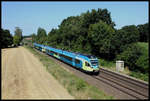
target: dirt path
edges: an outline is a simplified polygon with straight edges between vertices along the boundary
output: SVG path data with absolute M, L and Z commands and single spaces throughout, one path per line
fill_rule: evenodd
M 43 66 L 35 56 L 26 49 L 23 47 L 17 47 L 19 48 L 14 48 L 2 49 L 2 92 L 2 99 L 72 99 L 74 98 L 70 95 L 69 94 L 66 89 L 65 89 L 47 72 Z

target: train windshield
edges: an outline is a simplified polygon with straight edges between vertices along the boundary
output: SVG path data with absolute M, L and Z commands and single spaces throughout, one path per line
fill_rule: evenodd
M 91 65 L 87 62 L 85 62 L 85 66 L 89 66 Z

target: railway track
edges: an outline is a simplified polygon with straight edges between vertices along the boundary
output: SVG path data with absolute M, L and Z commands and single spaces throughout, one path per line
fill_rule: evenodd
M 134 79 L 134 78 L 117 73 L 113 72 L 112 71 L 101 68 L 100 67 L 100 71 L 99 75 L 90 75 L 82 72 L 78 70 L 72 66 L 65 63 L 53 57 L 43 53 L 36 50 L 38 52 L 41 54 L 43 54 L 56 61 L 57 64 L 62 65 L 63 65 L 63 68 L 66 68 L 77 76 L 84 79 L 85 80 L 90 84 L 94 85 L 95 86 L 109 95 L 111 95 L 115 97 L 117 99 L 147 99 L 149 98 L 148 93 L 149 95 L 149 84 L 139 80 Z
M 109 85 L 119 90 L 120 91 L 129 95 L 136 99 L 148 99 L 148 92 L 149 94 L 148 88 L 148 84 L 144 82 L 134 79 L 128 76 L 121 75 L 117 73 L 110 71 L 109 71 L 105 69 L 101 68 L 100 70 L 100 74 L 97 76 L 93 76 L 94 78 L 104 82 Z

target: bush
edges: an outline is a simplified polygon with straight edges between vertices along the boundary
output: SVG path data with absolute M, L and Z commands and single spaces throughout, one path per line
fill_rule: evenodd
M 128 48 L 124 50 L 121 54 L 117 55 L 116 61 L 117 60 L 123 60 L 125 62 L 125 66 L 128 66 L 130 70 L 134 71 L 138 71 L 144 73 L 148 73 L 149 63 L 148 65 L 149 60 L 148 53 L 148 48 L 145 48 L 149 46 L 144 46 L 144 44 L 140 43 L 133 43 L 129 45 L 128 44 Z
M 139 42 L 136 44 L 140 47 L 141 51 L 141 55 L 142 54 L 138 59 L 135 64 L 139 67 L 140 71 L 144 73 L 148 73 L 149 63 L 148 50 L 148 43 L 140 42 Z
M 148 82 L 149 78 L 148 74 L 149 75 L 150 74 L 146 73 L 144 74 L 140 72 L 130 72 L 130 74 L 129 75 L 136 78 L 143 80 Z
M 77 80 L 76 85 L 76 87 L 77 91 L 82 90 L 86 87 L 85 81 L 84 83 L 83 80 Z
M 110 61 L 100 58 L 99 61 L 100 66 L 107 67 L 115 67 L 115 61 Z
M 148 56 L 147 56 L 141 55 L 143 56 L 140 56 L 137 60 L 135 64 L 137 65 L 140 71 L 144 73 L 148 73 L 148 71 L 149 61 Z
M 125 64 L 125 66 L 129 66 L 129 69 L 132 70 L 138 70 L 138 69 L 135 63 L 136 63 L 137 59 L 139 58 L 141 54 L 140 47 L 139 47 L 135 44 L 134 43 L 129 45 L 128 44 L 128 48 L 124 50 L 121 54 L 117 55 L 116 61 L 117 60 L 123 60 Z

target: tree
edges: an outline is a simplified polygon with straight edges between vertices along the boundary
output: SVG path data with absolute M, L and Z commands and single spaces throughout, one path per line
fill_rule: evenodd
M 127 48 L 129 44 L 133 43 L 138 42 L 139 38 L 139 32 L 136 27 L 135 25 L 128 25 L 130 26 L 125 26 L 118 30 L 116 30 L 115 35 L 111 38 L 114 40 L 112 40 L 114 44 L 112 45 L 115 47 L 112 47 L 116 50 L 114 52 L 116 55 L 124 51 L 124 49 L 126 49 Z
M 111 18 L 110 13 L 107 9 L 100 9 L 100 8 L 97 10 L 93 9 L 90 11 L 85 12 L 78 16 L 71 16 L 63 20 L 59 26 L 59 28 L 57 29 L 52 29 L 51 32 L 49 32 L 47 40 L 48 45 L 55 46 L 60 48 L 64 48 L 65 49 L 79 52 L 86 53 L 90 54 L 92 51 L 91 46 L 92 46 L 89 38 L 88 37 L 88 31 L 89 27 L 91 24 L 95 24 L 99 22 L 100 20 L 104 22 L 104 23 L 109 25 L 109 26 L 113 28 L 115 25 Z
M 7 30 L 1 29 L 1 39 L 2 37 L 1 41 L 1 45 L 0 46 L 3 48 L 5 48 L 11 45 L 12 45 L 13 41 L 13 39 L 12 35 L 11 35 L 9 30 L 5 29 Z
M 125 66 L 129 66 L 129 69 L 133 71 L 139 71 L 143 73 L 148 73 L 149 67 L 149 61 L 148 52 L 148 48 L 146 48 L 148 45 L 146 47 L 142 44 L 146 44 L 144 43 L 132 43 L 130 44 L 129 44 L 127 48 L 120 54 L 117 55 L 116 60 L 123 60 L 125 62 Z
M 147 24 L 141 24 L 137 26 L 137 28 L 139 32 L 140 36 L 140 40 L 138 41 L 143 42 L 148 42 L 149 38 L 149 23 L 145 23 Z
M 113 28 L 109 25 L 108 25 L 104 22 L 100 20 L 99 22 L 95 24 L 91 24 L 88 31 L 88 38 L 90 42 L 88 43 L 91 43 L 92 50 L 92 54 L 96 54 L 95 55 L 103 57 L 107 59 L 111 59 L 111 57 L 113 53 L 112 54 L 112 49 L 111 49 L 113 45 L 112 40 L 111 42 L 113 35 L 114 37 L 115 32 Z
M 18 46 L 20 42 L 20 37 L 16 35 L 13 37 L 13 41 L 14 45 Z
M 93 8 L 91 12 L 87 11 L 87 12 L 83 14 L 83 19 L 84 17 L 83 22 L 83 26 L 88 28 L 90 24 L 94 24 L 100 21 L 101 20 L 107 24 L 113 27 L 115 26 L 115 24 L 112 20 L 110 15 L 110 11 L 109 13 L 107 9 L 101 9 L 99 7 L 97 11 L 94 9 Z
M 126 41 L 125 39 L 126 43 L 138 42 L 137 41 L 139 40 L 140 36 L 139 37 L 139 32 L 135 25 L 128 25 L 130 26 L 125 26 L 120 30 L 124 30 L 126 33 L 126 35 L 124 35 L 124 38 L 126 38 Z
M 137 70 L 136 66 L 137 67 L 135 64 L 137 60 L 141 54 L 140 49 L 141 48 L 136 45 L 138 44 L 133 43 L 131 44 L 128 45 L 128 46 L 121 54 L 117 55 L 116 61 L 117 60 L 123 60 L 125 62 L 125 66 L 129 66 L 130 71 L 131 70 L 135 70 L 133 71 Z
M 15 32 L 14 30 L 15 34 L 13 40 L 14 44 L 18 46 L 20 42 L 21 42 L 23 38 L 22 33 L 22 29 L 18 28 L 20 27 L 15 27 Z
M 42 44 L 46 43 L 46 39 L 47 35 L 45 29 L 41 28 L 38 28 L 37 35 L 37 42 L 41 44 Z
M 19 41 L 21 41 L 23 37 L 22 36 L 22 29 L 18 28 L 20 27 L 15 27 L 15 36 L 18 36 L 19 37 Z
M 37 41 L 36 38 L 36 34 L 34 32 L 31 36 L 32 38 L 32 42 L 36 42 Z

